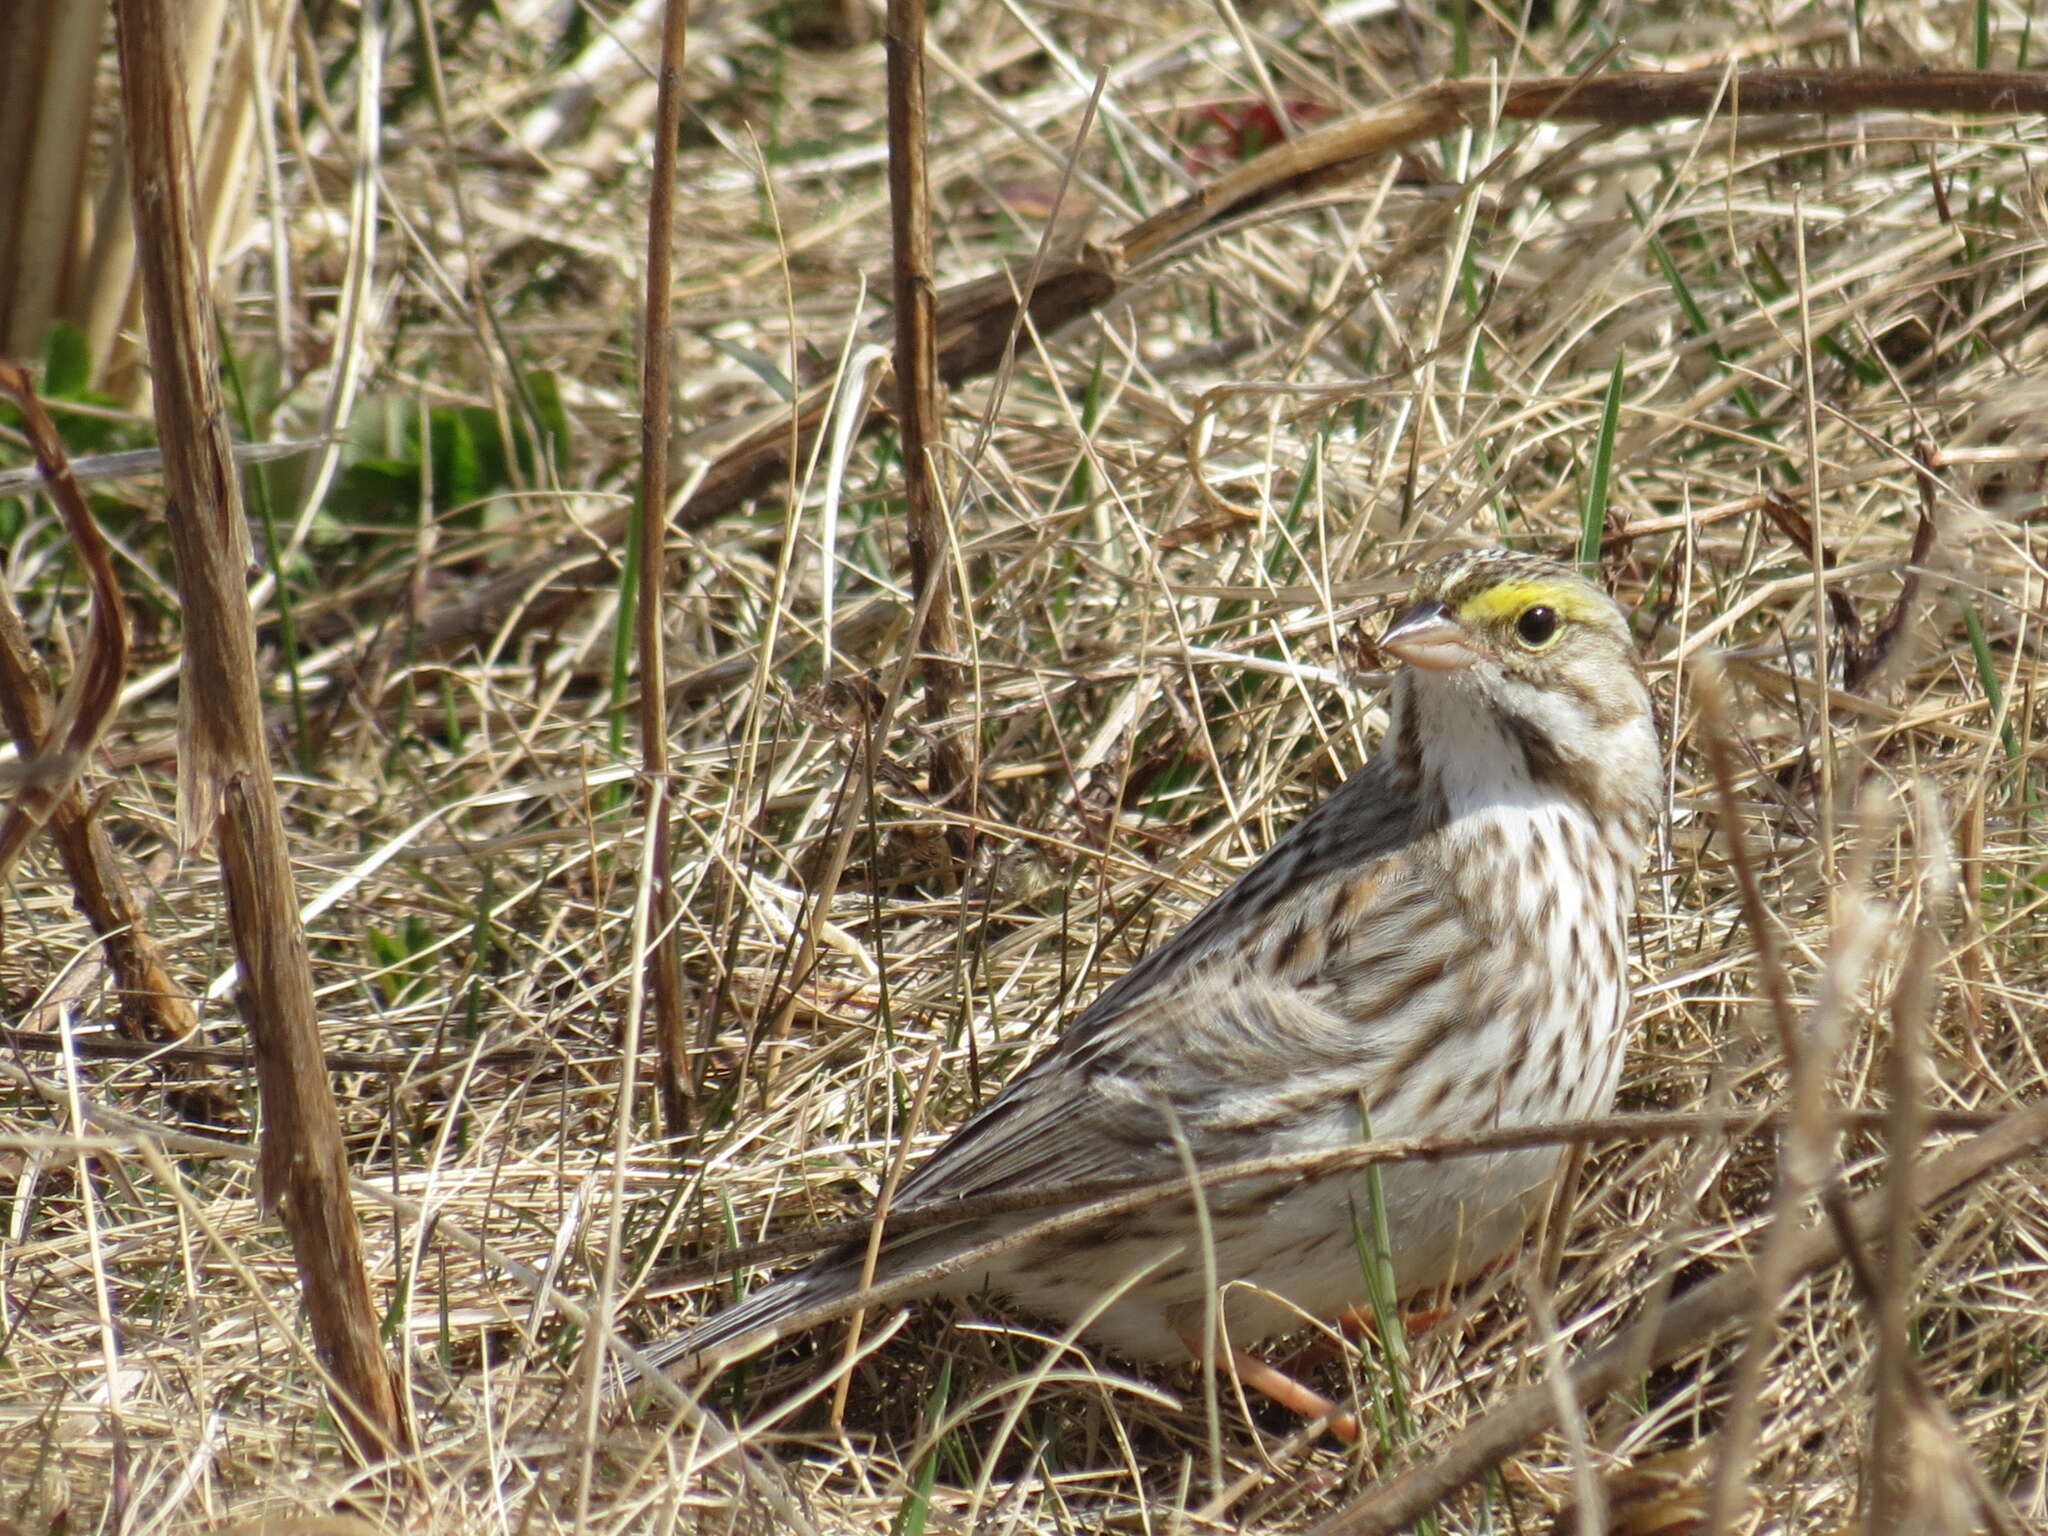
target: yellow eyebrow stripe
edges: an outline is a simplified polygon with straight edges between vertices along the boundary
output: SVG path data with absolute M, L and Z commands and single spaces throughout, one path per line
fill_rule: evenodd
M 1573 587 L 1559 582 L 1540 580 L 1507 580 L 1473 593 L 1458 605 L 1458 618 L 1484 624 L 1511 621 L 1532 605 L 1544 604 L 1553 608 L 1563 617 L 1576 620 L 1588 617 L 1592 610 L 1587 598 Z

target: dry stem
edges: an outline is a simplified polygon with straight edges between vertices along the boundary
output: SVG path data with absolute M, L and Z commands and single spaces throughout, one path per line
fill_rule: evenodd
M 217 837 L 232 936 L 241 970 L 240 1008 L 254 1045 L 265 1116 L 262 1169 L 265 1199 L 277 1207 L 289 1232 L 313 1336 L 340 1389 L 338 1408 L 358 1454 L 380 1456 L 410 1444 L 411 1433 L 378 1334 L 335 1103 L 323 1064 L 311 973 L 266 746 L 252 622 L 244 582 L 248 544 L 220 395 L 211 305 L 200 258 L 177 34 L 162 0 L 119 0 L 116 6 L 124 123 L 133 171 L 135 214 L 159 435 L 165 454 L 167 509 L 185 625 L 179 742 L 179 824 L 186 847 Z

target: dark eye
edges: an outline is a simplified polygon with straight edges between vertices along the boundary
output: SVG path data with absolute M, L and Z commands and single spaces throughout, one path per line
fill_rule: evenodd
M 1516 621 L 1515 627 L 1517 636 L 1525 646 L 1533 649 L 1545 646 L 1555 638 L 1559 625 L 1559 619 L 1555 609 L 1545 605 L 1535 605 L 1525 610 Z

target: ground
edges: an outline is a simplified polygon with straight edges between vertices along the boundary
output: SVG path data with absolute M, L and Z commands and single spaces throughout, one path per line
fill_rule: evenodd
M 2044 484 L 2042 119 L 1884 112 L 1595 126 L 1475 119 L 1107 271 L 1118 288 L 945 389 L 941 462 L 963 685 L 929 718 L 893 427 L 810 446 L 709 517 L 682 503 L 665 603 L 681 956 L 700 1123 L 665 1126 L 633 976 L 645 836 L 619 513 L 636 485 L 639 306 L 658 6 L 506 4 L 310 12 L 281 91 L 275 180 L 254 187 L 216 284 L 254 438 L 312 438 L 344 399 L 342 472 L 315 508 L 307 455 L 261 471 L 292 623 L 262 596 L 275 752 L 370 1255 L 419 1442 L 407 1477 L 352 1468 L 308 1351 L 286 1239 L 253 1188 L 254 1088 L 225 976 L 231 951 L 212 853 L 175 850 L 177 612 L 154 480 L 95 482 L 137 614 L 136 678 L 89 782 L 213 1051 L 139 1061 L 97 1050 L 115 1003 L 57 861 L 35 844 L 8 885 L 3 979 L 22 1036 L 4 1057 L 0 1516 L 24 1530 L 187 1531 L 343 1509 L 371 1530 L 1308 1530 L 1376 1484 L 1373 1461 L 1182 1374 L 1081 1355 L 989 1305 L 869 1315 L 855 1364 L 832 1327 L 719 1384 L 699 1417 L 595 1396 L 583 1311 L 603 1303 L 626 1340 L 659 1341 L 730 1294 L 716 1254 L 865 1213 L 903 1145 L 927 1146 L 1370 752 L 1384 717 L 1372 632 L 1418 562 L 1481 538 L 1588 562 L 1633 615 L 1670 757 L 1670 814 L 1646 860 L 1623 1110 L 1651 1117 L 1594 1145 L 1555 1258 L 1499 1270 L 1414 1341 L 1388 1397 L 1384 1362 L 1323 1367 L 1330 1391 L 1365 1373 L 1387 1406 L 1380 1463 L 1430 1465 L 1489 1410 L 1655 1309 L 1821 1224 L 1799 1183 L 1823 1172 L 1860 1198 L 2042 1097 L 2048 871 L 2041 754 Z M 2038 41 L 2027 7 L 1544 5 L 1520 31 L 1482 5 L 1062 8 L 941 6 L 931 25 L 931 183 L 940 288 L 1083 257 L 1280 137 L 1341 122 L 1437 78 L 1724 66 L 2020 67 Z M 1649 1457 L 1746 1469 L 1738 1529 L 1800 1532 L 2048 1521 L 2048 1209 L 2025 1151 L 1872 1245 L 1899 1280 L 1866 1297 L 1838 1261 L 1687 1344 L 1440 1507 L 1437 1530 L 1529 1530 Z M 676 226 L 674 471 L 680 488 L 888 330 L 889 255 L 880 14 L 864 7 L 742 1 L 692 16 Z M 60 675 L 84 610 L 60 528 L 4 501 L 14 597 Z M 1921 1487 L 1872 1500 L 1874 1418 L 1905 1398 Z M 1800 1099 L 1870 1114 L 1787 1161 L 1775 1119 Z M 136 400 L 58 419 L 115 447 L 150 440 Z M 935 742 L 979 761 L 978 803 L 932 795 Z M 366 48 L 383 62 L 372 163 L 357 159 Z M 1950 1117 L 1898 1158 L 1900 1092 Z M 1723 813 L 1733 808 L 1757 888 L 1746 904 Z M 1728 705 L 1717 736 L 1701 681 L 1717 661 Z M 1732 1133 L 1669 1116 L 1743 1110 Z

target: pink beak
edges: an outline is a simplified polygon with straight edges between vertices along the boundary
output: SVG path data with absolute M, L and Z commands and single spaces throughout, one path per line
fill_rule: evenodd
M 1468 643 L 1466 633 L 1439 599 L 1427 599 L 1417 603 L 1400 615 L 1383 635 L 1378 645 L 1409 665 L 1426 671 L 1454 671 L 1469 667 L 1479 658 Z

